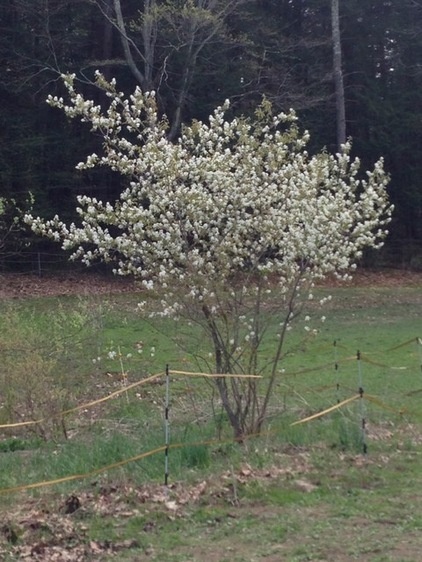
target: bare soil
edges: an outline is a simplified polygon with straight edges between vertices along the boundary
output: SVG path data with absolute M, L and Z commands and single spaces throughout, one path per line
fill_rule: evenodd
M 85 295 L 94 295 L 133 292 L 137 292 L 139 288 L 133 278 L 114 277 L 110 274 L 102 275 L 88 272 L 84 273 L 69 273 L 53 274 L 42 277 L 32 274 L 24 274 L 12 273 L 0 274 L 0 299 L 36 296 Z M 324 284 L 328 286 L 384 287 L 388 288 L 399 287 L 422 287 L 422 272 L 414 272 L 406 270 L 371 270 L 363 269 L 356 272 L 352 280 L 346 284 L 334 279 L 328 279 Z
M 32 274 L 7 273 L 5 274 L 0 274 L 0 299 L 30 297 L 81 295 L 97 295 L 130 292 L 134 292 L 138 289 L 135 282 L 132 278 L 120 277 L 115 277 L 112 275 L 89 273 L 66 273 L 46 275 L 42 277 Z

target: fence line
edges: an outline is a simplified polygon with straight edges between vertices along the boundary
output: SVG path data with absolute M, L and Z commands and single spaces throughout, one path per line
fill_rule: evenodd
M 124 384 L 122 388 L 115 391 L 101 398 L 84 403 L 58 413 L 50 418 L 45 417 L 38 420 L 31 420 L 6 424 L 0 424 L 0 429 L 9 429 L 35 425 L 40 424 L 50 419 L 55 419 L 64 417 L 78 411 L 89 408 L 112 399 L 137 387 L 146 384 L 163 376 L 166 372 L 161 372 L 153 375 L 129 385 Z M 205 373 L 170 369 L 168 374 L 191 377 L 210 378 L 227 378 L 262 379 L 261 375 L 241 374 L 227 374 Z M 283 372 L 281 376 L 286 377 L 294 376 L 327 369 L 333 366 L 331 362 L 311 368 L 290 372 Z M 385 368 L 399 370 L 405 370 L 409 367 L 394 367 L 374 361 L 363 355 L 359 352 L 359 370 L 361 371 L 361 362 L 363 362 Z M 416 337 L 390 348 L 388 351 L 394 351 L 407 345 L 417 343 L 419 348 L 422 349 L 422 338 Z M 335 368 L 338 369 L 339 363 L 348 362 L 356 360 L 356 356 L 352 356 L 341 359 L 335 358 Z M 309 391 L 323 390 L 335 387 L 331 385 L 326 385 L 322 387 L 312 388 L 308 388 Z M 339 384 L 337 381 L 335 388 L 339 389 Z M 411 391 L 416 394 L 422 390 Z M 362 387 L 361 382 L 358 387 Z M 410 391 L 407 395 L 411 395 Z
M 90 478 L 97 475 L 126 465 L 166 451 L 170 449 L 178 449 L 186 447 L 191 447 L 217 445 L 239 442 L 237 438 L 233 437 L 225 439 L 214 439 L 185 443 L 180 442 L 171 444 L 167 443 L 161 446 L 139 454 L 93 470 L 82 474 L 75 474 L 46 481 L 24 484 L 7 488 L 0 488 L 0 495 L 9 493 L 13 493 L 45 487 L 81 479 Z M 290 424 L 291 427 L 300 424 L 306 423 L 315 419 L 323 416 L 359 398 L 359 394 L 348 399 L 315 415 L 297 421 Z M 259 437 L 265 437 L 276 434 L 278 430 L 268 430 L 268 431 L 244 436 L 243 440 Z M 167 477 L 164 484 L 167 485 Z M 166 472 L 166 478 L 169 473 Z
M 39 275 L 45 272 L 61 270 L 64 272 L 77 267 L 81 269 L 87 268 L 81 262 L 69 262 L 70 251 L 58 250 L 59 246 L 43 241 L 31 241 L 31 249 L 25 249 L 5 251 L 0 256 L 0 270 L 14 272 L 23 271 Z M 388 241 L 380 250 L 373 251 L 367 250 L 362 261 L 363 268 L 369 267 L 381 269 L 385 267 L 395 267 L 404 268 L 416 271 L 422 271 L 422 257 L 420 249 L 420 239 L 397 239 Z M 61 264 L 62 268 L 58 268 Z
M 291 426 L 295 426 L 301 424 L 309 422 L 324 416 L 352 402 L 359 398 L 360 398 L 360 394 L 358 394 L 353 396 L 322 411 L 292 423 Z
M 239 441 L 234 437 L 225 439 L 213 439 L 190 443 L 170 443 L 166 436 L 165 444 L 148 451 L 139 454 L 81 474 L 74 474 L 46 481 L 24 484 L 12 487 L 0 489 L 0 494 L 4 494 L 35 489 L 87 478 L 109 471 L 163 452 L 168 454 L 169 450 L 187 447 L 215 445 Z M 385 365 L 367 359 L 359 353 L 353 359 L 358 358 L 359 392 L 321 411 L 290 423 L 290 427 L 305 424 L 325 416 L 359 399 L 360 403 L 362 416 L 363 401 L 365 400 L 376 405 L 381 408 L 395 414 L 402 415 L 406 410 L 398 409 L 385 403 L 378 397 L 363 392 L 362 369 L 361 361 L 379 366 L 391 368 Z M 52 417 L 53 418 L 65 416 L 83 409 L 89 408 L 112 399 L 137 387 L 151 382 L 165 375 L 211 378 L 233 377 L 250 379 L 251 378 L 263 378 L 256 375 L 240 374 L 223 374 L 192 372 L 188 371 L 172 370 L 166 367 L 166 371 L 151 375 L 146 378 L 131 384 L 100 398 L 64 411 Z M 0 429 L 7 429 L 28 426 L 41 423 L 49 418 L 0 425 Z M 387 351 L 394 351 L 407 345 L 416 343 L 418 348 L 422 348 L 422 340 L 419 336 L 395 346 Z M 243 436 L 243 440 L 261 436 L 266 436 L 277 433 L 277 430 L 270 430 L 257 434 Z M 325 365 L 288 374 L 299 374 L 324 369 L 328 366 L 332 366 L 332 362 Z M 166 465 L 165 482 L 167 483 L 168 469 Z M 327 385 L 322 389 L 333 388 L 333 385 Z M 166 408 L 168 408 L 169 401 L 167 396 L 166 401 Z M 336 356 L 334 365 L 338 365 L 338 360 Z M 421 389 L 412 392 L 415 393 L 422 392 Z M 366 445 L 366 435 L 364 436 L 364 445 Z M 349 361 L 353 358 L 347 358 L 343 361 Z M 363 432 L 366 427 L 362 426 Z
M 6 429 L 36 425 L 44 422 L 50 419 L 55 419 L 60 418 L 81 410 L 86 409 L 107 401 L 127 392 L 132 389 L 151 382 L 163 376 L 166 372 L 160 372 L 129 385 L 124 384 L 122 388 L 98 399 L 85 403 L 76 406 L 58 413 L 50 418 L 42 418 L 38 420 L 32 420 L 0 425 L 0 429 Z M 235 378 L 250 378 L 259 379 L 263 377 L 256 375 L 234 374 L 216 374 L 193 372 L 177 371 L 169 370 L 169 374 L 186 375 L 197 377 L 214 378 L 224 378 L 228 377 Z
M 219 445 L 224 444 L 234 443 L 238 441 L 235 437 L 224 439 L 214 439 L 184 443 L 180 442 L 171 444 L 167 443 L 153 449 L 136 455 L 81 474 L 74 474 L 50 480 L 24 484 L 7 488 L 0 488 L 0 495 L 4 494 L 13 493 L 45 487 L 51 486 L 67 482 L 89 478 L 126 465 L 169 450 L 201 446 Z M 289 424 L 291 427 L 309 422 L 324 416 L 362 397 L 361 394 L 357 394 L 321 412 Z M 243 440 L 259 437 L 266 437 L 276 434 L 278 430 L 269 430 L 258 434 L 244 435 Z M 398 411 L 381 402 L 377 397 L 373 396 L 364 395 L 364 398 L 394 412 Z M 166 478 L 165 484 L 168 483 Z
M 146 378 L 124 387 L 104 397 L 79 405 L 75 407 L 58 413 L 54 416 L 48 419 L 55 419 L 63 417 L 79 410 L 86 409 L 114 398 L 132 389 L 156 379 L 163 375 L 159 373 Z M 32 420 L 24 422 L 20 422 L 9 424 L 4 424 L 0 425 L 0 429 L 5 429 L 35 425 L 45 422 L 47 418 L 42 418 L 38 420 Z
M 70 261 L 70 252 L 61 251 L 57 252 L 43 250 L 33 251 L 23 250 L 13 255 L 0 255 L 0 272 L 25 275 L 32 274 L 41 277 L 45 274 L 58 273 L 81 272 L 87 270 L 87 266 L 80 261 Z M 90 269 L 99 271 L 112 275 L 112 268 L 101 262 L 93 264 Z

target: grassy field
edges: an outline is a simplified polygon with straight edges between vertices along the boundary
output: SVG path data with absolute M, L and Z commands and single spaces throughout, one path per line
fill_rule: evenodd
M 84 560 L 229 561 L 317 561 L 420 562 L 422 549 L 422 350 L 422 285 L 389 287 L 375 286 L 318 289 L 318 296 L 333 295 L 324 324 L 319 321 L 320 312 L 310 310 L 319 335 L 305 340 L 301 326 L 291 338 L 264 433 L 235 445 L 210 385 L 205 380 L 172 376 L 170 386 L 170 416 L 169 487 L 164 488 L 164 430 L 165 386 L 163 379 L 125 391 L 127 387 L 165 369 L 195 370 L 194 354 L 204 351 L 202 342 L 192 330 L 168 323 L 152 326 L 135 314 L 136 294 L 120 294 L 97 297 L 41 297 L 0 301 L 0 425 L 38 419 L 38 424 L 0 429 L 0 560 Z M 360 386 L 365 397 L 303 425 L 290 425 L 356 395 Z M 68 482 L 8 492 L 12 488 L 69 477 L 77 476 Z M 90 406 L 89 402 L 116 393 L 115 398 Z M 103 472 L 104 466 L 119 465 Z M 78 408 L 66 415 L 59 413 Z

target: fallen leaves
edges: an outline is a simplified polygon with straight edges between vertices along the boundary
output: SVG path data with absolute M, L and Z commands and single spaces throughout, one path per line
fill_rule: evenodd
M 78 510 L 81 506 L 81 505 L 80 501 L 78 497 L 74 495 L 70 496 L 66 500 L 64 508 L 64 513 L 67 514 L 71 514 Z
M 0 294 L 0 298 L 36 296 L 79 295 L 87 295 L 110 294 L 126 292 L 135 292 L 137 288 L 133 279 L 89 273 L 83 272 L 67 273 L 65 272 L 57 274 L 51 273 L 42 277 L 32 274 L 8 273 L 3 273 L 0 277 L 1 281 Z
M 170 520 L 184 516 L 183 507 L 198 501 L 210 484 L 205 480 L 188 487 L 181 483 L 173 484 L 166 488 L 158 484 L 148 484 L 139 487 L 129 486 L 100 486 L 97 481 L 92 484 L 92 489 L 68 496 L 60 499 L 55 507 L 46 509 L 31 500 L 19 504 L 19 511 L 13 515 L 10 522 L 5 522 L 0 529 L 0 560 L 7 554 L 11 559 L 50 562 L 78 562 L 119 558 L 119 552 L 130 549 L 141 549 L 144 554 L 150 547 L 143 548 L 138 538 L 119 538 L 119 528 L 123 526 L 122 521 L 132 518 L 152 515 L 140 528 L 141 532 L 148 533 L 157 532 L 156 512 L 160 512 Z M 115 523 L 115 538 L 107 540 L 93 540 L 90 536 L 90 522 L 94 519 L 105 519 L 111 517 Z
M 309 452 L 296 450 L 290 454 L 276 453 L 276 463 L 266 467 L 256 467 L 248 463 L 192 484 L 184 482 L 173 483 L 166 487 L 156 483 L 147 483 L 141 486 L 127 484 L 103 485 L 100 479 L 90 483 L 90 486 L 73 494 L 50 500 L 36 500 L 28 497 L 17 504 L 16 510 L 0 528 L 0 559 L 23 560 L 50 562 L 77 562 L 110 560 L 122 558 L 122 552 L 133 549 L 142 560 L 151 555 L 151 547 L 148 543 L 148 534 L 159 534 L 166 522 L 190 517 L 197 505 L 208 505 L 217 503 L 224 506 L 225 517 L 236 518 L 245 497 L 242 490 L 255 482 L 292 489 L 308 494 L 320 487 L 313 477 L 315 469 Z M 107 523 L 110 532 L 95 534 L 92 530 L 94 521 Z M 339 460 L 346 464 L 359 465 L 360 456 L 344 457 L 340 455 Z M 130 537 L 131 519 L 135 520 L 136 533 Z M 230 505 L 230 513 L 225 513 Z
M 6 522 L 1 526 L 0 531 L 0 535 L 9 543 L 14 544 L 18 541 L 18 536 L 15 528 L 13 524 Z
M 138 288 L 132 279 L 81 272 L 68 273 L 64 272 L 57 274 L 50 273 L 42 277 L 33 274 L 3 273 L 0 277 L 0 298 L 4 298 L 34 296 L 108 294 L 127 292 L 135 292 Z M 353 280 L 347 284 L 358 287 L 418 287 L 421 283 L 421 273 L 404 270 L 381 270 L 372 271 L 368 269 L 360 269 L 354 274 Z M 334 287 L 340 284 L 338 280 L 330 278 L 322 285 Z

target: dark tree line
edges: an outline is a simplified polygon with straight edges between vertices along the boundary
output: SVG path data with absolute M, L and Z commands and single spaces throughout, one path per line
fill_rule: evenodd
M 120 179 L 97 171 L 82 175 L 74 170 L 74 165 L 102 141 L 92 137 L 83 125 L 70 124 L 61 113 L 46 106 L 46 95 L 62 93 L 60 72 L 74 72 L 85 91 L 101 103 L 101 93 L 93 87 L 94 70 L 99 69 L 108 77 L 116 77 L 120 89 L 129 92 L 137 85 L 157 92 L 161 110 L 171 120 L 170 136 L 176 137 L 183 122 L 196 118 L 205 119 L 215 106 L 230 97 L 233 112 L 247 113 L 264 94 L 279 109 L 295 108 L 312 137 L 312 148 L 337 149 L 340 79 L 344 94 L 345 134 L 353 138 L 354 149 L 369 165 L 383 154 L 391 176 L 390 193 L 396 208 L 390 239 L 406 239 L 422 243 L 422 22 L 422 0 L 61 0 L 3 0 L 0 6 L 0 196 L 22 203 L 33 193 L 36 211 L 47 216 L 57 212 L 70 219 L 76 193 L 83 192 L 103 198 L 114 198 L 121 188 Z M 333 59 L 333 7 L 338 3 L 341 74 Z

